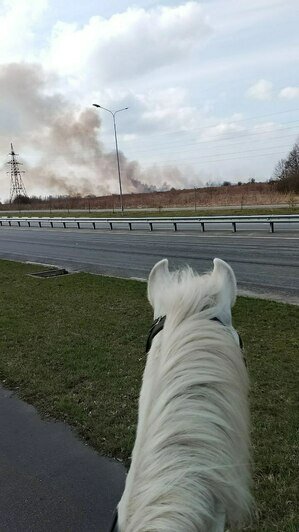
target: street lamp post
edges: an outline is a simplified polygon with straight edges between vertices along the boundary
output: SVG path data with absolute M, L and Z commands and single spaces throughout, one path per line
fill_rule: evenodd
M 116 151 L 117 162 L 118 174 L 119 182 L 120 198 L 120 202 L 121 212 L 125 211 L 124 210 L 123 203 L 122 184 L 121 179 L 120 165 L 118 147 L 116 124 L 115 115 L 120 112 L 128 109 L 128 107 L 123 108 L 115 111 L 112 111 L 102 106 L 97 104 L 92 105 L 96 107 L 105 110 L 111 114 L 113 118 L 114 132 Z

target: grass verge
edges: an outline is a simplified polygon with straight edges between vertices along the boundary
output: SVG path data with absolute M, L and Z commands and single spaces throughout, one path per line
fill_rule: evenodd
M 25 274 L 42 269 L 34 266 L 0 260 L 1 311 L 0 318 L 0 377 L 5 386 L 18 389 L 19 395 L 36 406 L 43 415 L 53 416 L 71 423 L 81 435 L 103 454 L 110 455 L 128 462 L 134 440 L 140 383 L 145 362 L 144 347 L 147 331 L 152 320 L 152 314 L 146 299 L 146 285 L 139 282 L 82 274 L 46 279 L 31 278 Z M 252 384 L 251 399 L 255 469 L 255 490 L 260 524 L 249 529 L 253 531 L 296 531 L 299 521 L 296 515 L 296 423 L 298 419 L 296 408 L 296 374 L 298 347 L 298 320 L 299 309 L 293 306 L 247 298 L 239 298 L 234 310 L 235 323 L 245 342 Z
M 41 212 L 37 211 L 20 211 L 20 214 L 14 213 L 13 214 L 5 213 L 5 216 L 14 217 L 37 217 L 86 217 L 98 218 L 133 217 L 174 217 L 209 216 L 258 215 L 298 214 L 298 208 L 285 207 L 271 208 L 257 206 L 256 208 L 231 208 L 219 209 L 211 207 L 210 209 L 204 209 L 190 210 L 182 209 L 154 211 L 148 210 L 134 210 L 125 211 L 122 213 L 118 211 L 112 212 L 87 210 L 83 212 L 82 211 L 70 210 L 56 212 L 46 211 Z

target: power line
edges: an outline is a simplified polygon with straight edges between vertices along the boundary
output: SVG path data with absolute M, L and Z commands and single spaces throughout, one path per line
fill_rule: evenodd
M 206 155 L 201 154 L 197 157 L 192 157 L 188 156 L 188 159 L 176 159 L 162 162 L 158 164 L 163 164 L 164 162 L 172 164 L 174 161 L 180 162 L 186 160 L 190 161 L 197 160 L 201 160 L 209 158 L 220 157 L 224 156 L 225 157 L 231 155 L 237 155 L 246 153 L 250 153 L 262 151 L 266 149 L 268 150 L 275 149 L 284 149 L 289 148 L 289 144 L 285 145 L 278 145 L 264 146 L 259 148 L 255 148 L 249 149 L 245 148 L 241 151 L 226 152 L 214 153 L 210 153 Z M 73 162 L 74 160 L 75 162 L 78 157 L 81 163 L 81 156 L 76 157 L 75 153 L 72 157 Z M 229 146 L 218 146 L 219 149 L 226 148 Z M 105 152 L 101 155 L 104 157 L 108 154 Z M 57 152 L 58 156 L 64 152 Z M 235 146 L 236 142 L 232 145 Z M 255 158 L 258 155 L 254 155 Z M 58 165 L 58 163 L 60 162 L 56 161 Z M 275 140 L 277 139 L 272 139 Z M 216 159 L 219 160 L 221 159 Z
M 196 163 L 196 166 L 198 166 L 215 163 L 227 161 L 236 160 L 241 160 L 245 159 L 252 158 L 252 156 L 242 156 L 240 157 L 234 157 L 222 159 L 204 161 L 202 162 Z M 256 155 L 255 158 L 265 157 L 274 156 L 280 156 L 280 153 L 276 152 L 271 152 L 273 153 L 262 154 Z M 171 167 L 172 163 L 167 163 L 166 162 L 165 167 Z M 172 164 L 179 165 L 180 161 L 177 161 L 177 162 Z
M 259 143 L 268 143 L 273 140 L 284 140 L 288 138 L 294 138 L 295 133 L 291 133 L 293 134 L 286 135 L 282 138 L 280 135 L 275 137 L 271 137 L 271 139 L 253 139 L 252 142 L 254 143 L 258 142 Z M 226 144 L 222 146 L 217 145 L 217 149 L 228 148 L 232 146 L 240 145 L 244 145 L 244 142 L 246 142 L 246 138 L 245 140 L 236 141 L 232 143 Z M 180 152 L 184 151 L 193 150 L 197 145 L 202 143 L 199 142 L 199 143 L 192 145 L 180 148 Z M 207 149 L 214 149 L 213 147 L 209 146 L 208 145 Z M 144 153 L 144 151 L 142 150 L 137 152 L 139 153 L 137 154 Z M 246 149 L 248 148 L 243 148 Z
M 220 156 L 232 155 L 244 153 L 244 149 L 243 151 L 222 153 L 216 154 L 212 154 L 213 158 L 214 157 L 219 155 Z M 287 145 L 280 146 L 282 145 L 278 145 L 274 146 L 270 146 L 266 149 L 277 149 L 275 148 L 282 149 L 290 147 Z M 246 153 L 251 152 L 249 153 L 258 151 L 265 150 L 264 146 L 263 148 L 245 149 Z M 201 154 L 201 158 L 204 157 L 209 157 L 209 155 L 206 156 L 202 155 Z
M 267 134 L 274 134 L 278 132 L 282 132 L 287 131 L 293 129 L 298 129 L 298 125 L 284 128 L 278 128 L 274 131 L 263 131 L 251 133 L 240 134 L 239 135 L 237 131 L 234 136 L 224 137 L 216 139 L 202 140 L 186 143 L 183 144 L 183 147 L 180 147 L 180 151 L 185 147 L 189 146 L 194 147 L 201 144 L 208 144 L 216 142 L 224 142 L 228 140 L 237 140 L 237 142 L 239 138 L 245 139 L 240 142 L 244 142 L 249 136 L 249 138 Z M 160 145 L 157 147 L 153 145 L 148 147 L 150 149 L 144 149 L 138 150 L 138 154 L 143 153 L 147 153 L 153 151 L 158 152 L 156 151 L 166 150 L 178 144 L 182 144 L 182 140 L 177 140 L 177 141 L 164 144 Z M 280 136 L 272 138 L 274 137 L 269 138 L 269 142 L 270 141 L 276 138 L 281 138 Z M 296 135 L 294 134 L 284 136 L 283 138 L 290 137 Z
M 221 123 L 226 124 L 247 122 L 252 120 L 256 120 L 261 118 L 265 118 L 273 116 L 276 116 L 284 114 L 293 113 L 299 111 L 299 107 L 294 109 L 291 109 L 283 111 L 273 112 L 275 113 L 269 113 L 261 115 L 255 115 L 255 116 L 242 119 L 226 119 L 222 120 L 220 119 L 217 123 L 211 124 L 197 128 L 192 129 L 192 132 L 201 131 L 199 130 L 207 129 L 218 126 L 220 122 Z M 152 133 L 150 134 L 161 135 L 179 134 L 190 133 L 190 130 L 177 129 L 172 131 L 163 131 L 159 133 Z
M 227 159 L 218 159 L 215 161 L 203 161 L 202 165 L 203 164 L 210 163 L 216 163 L 226 161 L 236 161 L 242 159 L 251 159 L 252 157 L 252 155 L 244 155 L 240 157 L 230 157 Z M 279 156 L 280 154 L 279 152 L 275 152 L 273 153 L 265 153 L 253 156 L 255 157 L 253 158 L 262 157 L 269 157 L 275 155 Z
M 199 131 L 207 130 L 220 125 L 227 125 L 239 123 L 248 121 L 256 119 L 283 113 L 291 112 L 295 112 L 299 110 L 298 108 L 293 110 L 285 111 L 277 113 L 273 113 L 266 115 L 261 115 L 254 117 L 245 119 L 225 121 L 220 120 L 216 123 L 198 128 L 182 130 L 154 132 L 146 133 L 143 135 L 150 135 L 151 137 L 155 135 L 155 137 L 175 134 L 176 136 L 186 134 L 191 135 L 195 134 Z M 271 133 L 271 131 L 262 131 L 254 133 L 248 133 L 243 130 L 239 131 L 235 131 L 233 135 L 243 136 L 259 134 L 266 133 Z M 170 140 L 162 144 L 158 140 L 160 146 L 176 143 L 180 144 L 182 142 L 182 138 L 178 138 L 176 139 Z M 280 129 L 288 129 L 283 127 L 283 125 L 298 123 L 299 121 L 298 119 L 284 122 L 277 128 L 274 130 L 276 131 Z M 220 140 L 226 140 L 223 138 L 221 139 L 211 139 L 201 142 L 212 142 Z M 245 135 L 241 135 L 242 132 Z
M 175 164 L 179 164 L 182 162 L 202 161 L 203 164 L 214 162 L 219 162 L 227 160 L 241 159 L 245 158 L 260 157 L 271 155 L 277 155 L 281 156 L 281 151 L 279 152 L 275 152 L 263 154 L 248 155 L 240 155 L 239 157 L 227 158 L 226 155 L 232 155 L 243 154 L 243 152 L 236 152 L 217 154 L 212 155 L 212 154 L 205 156 L 204 155 L 197 158 L 179 159 L 175 159 L 171 161 L 166 161 L 159 163 L 169 165 Z M 225 156 L 225 158 L 221 159 L 218 158 L 214 160 L 202 160 L 208 157 L 219 157 Z M 258 150 L 246 150 L 251 152 L 255 151 L 259 151 Z M 282 146 L 279 148 L 283 149 L 286 147 Z M 273 149 L 277 148 L 273 145 Z

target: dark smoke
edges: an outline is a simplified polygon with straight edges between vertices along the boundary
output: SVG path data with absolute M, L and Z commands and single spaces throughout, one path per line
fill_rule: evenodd
M 101 125 L 99 113 L 91 108 L 85 110 L 66 100 L 62 94 L 48 90 L 58 81 L 45 72 L 39 64 L 6 64 L 0 67 L 0 107 L 2 118 L 0 137 L 1 150 L 5 155 L 12 139 L 17 152 L 21 154 L 23 161 L 27 152 L 25 183 L 29 194 L 77 194 L 107 194 L 116 192 L 118 188 L 115 152 L 106 152 L 103 145 L 99 140 Z M 184 186 L 184 177 L 178 168 L 163 168 L 156 166 L 144 171 L 136 161 L 128 161 L 124 154 L 120 152 L 120 160 L 124 192 L 149 192 L 173 187 L 180 188 Z M 8 188 L 8 183 L 4 179 L 2 171 L 1 177 L 3 190 Z

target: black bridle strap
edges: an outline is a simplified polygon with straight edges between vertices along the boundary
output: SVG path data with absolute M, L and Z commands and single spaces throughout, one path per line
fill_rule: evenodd
M 118 519 L 118 513 L 117 509 L 116 509 L 113 516 L 113 520 L 111 526 L 109 530 L 109 532 L 118 532 L 118 525 L 117 527 Z
M 150 328 L 146 344 L 146 353 L 148 353 L 150 349 L 154 338 L 164 327 L 166 316 L 161 316 L 163 317 L 158 317 L 153 323 L 152 327 Z
M 243 342 L 241 337 L 239 333 L 236 331 L 238 335 L 240 348 L 242 351 L 243 347 Z M 210 319 L 212 320 L 210 321 L 216 321 L 220 323 L 221 325 L 225 326 L 225 325 L 219 318 L 215 317 Z
M 150 349 L 154 338 L 164 327 L 166 316 L 159 316 L 153 323 L 153 324 L 150 329 L 149 332 L 146 344 L 146 353 L 148 353 Z M 215 317 L 210 319 L 212 320 L 210 321 L 216 321 L 222 325 L 225 326 L 225 325 L 219 318 Z M 237 332 L 239 339 L 239 344 L 242 351 L 243 348 L 243 342 L 241 336 Z

